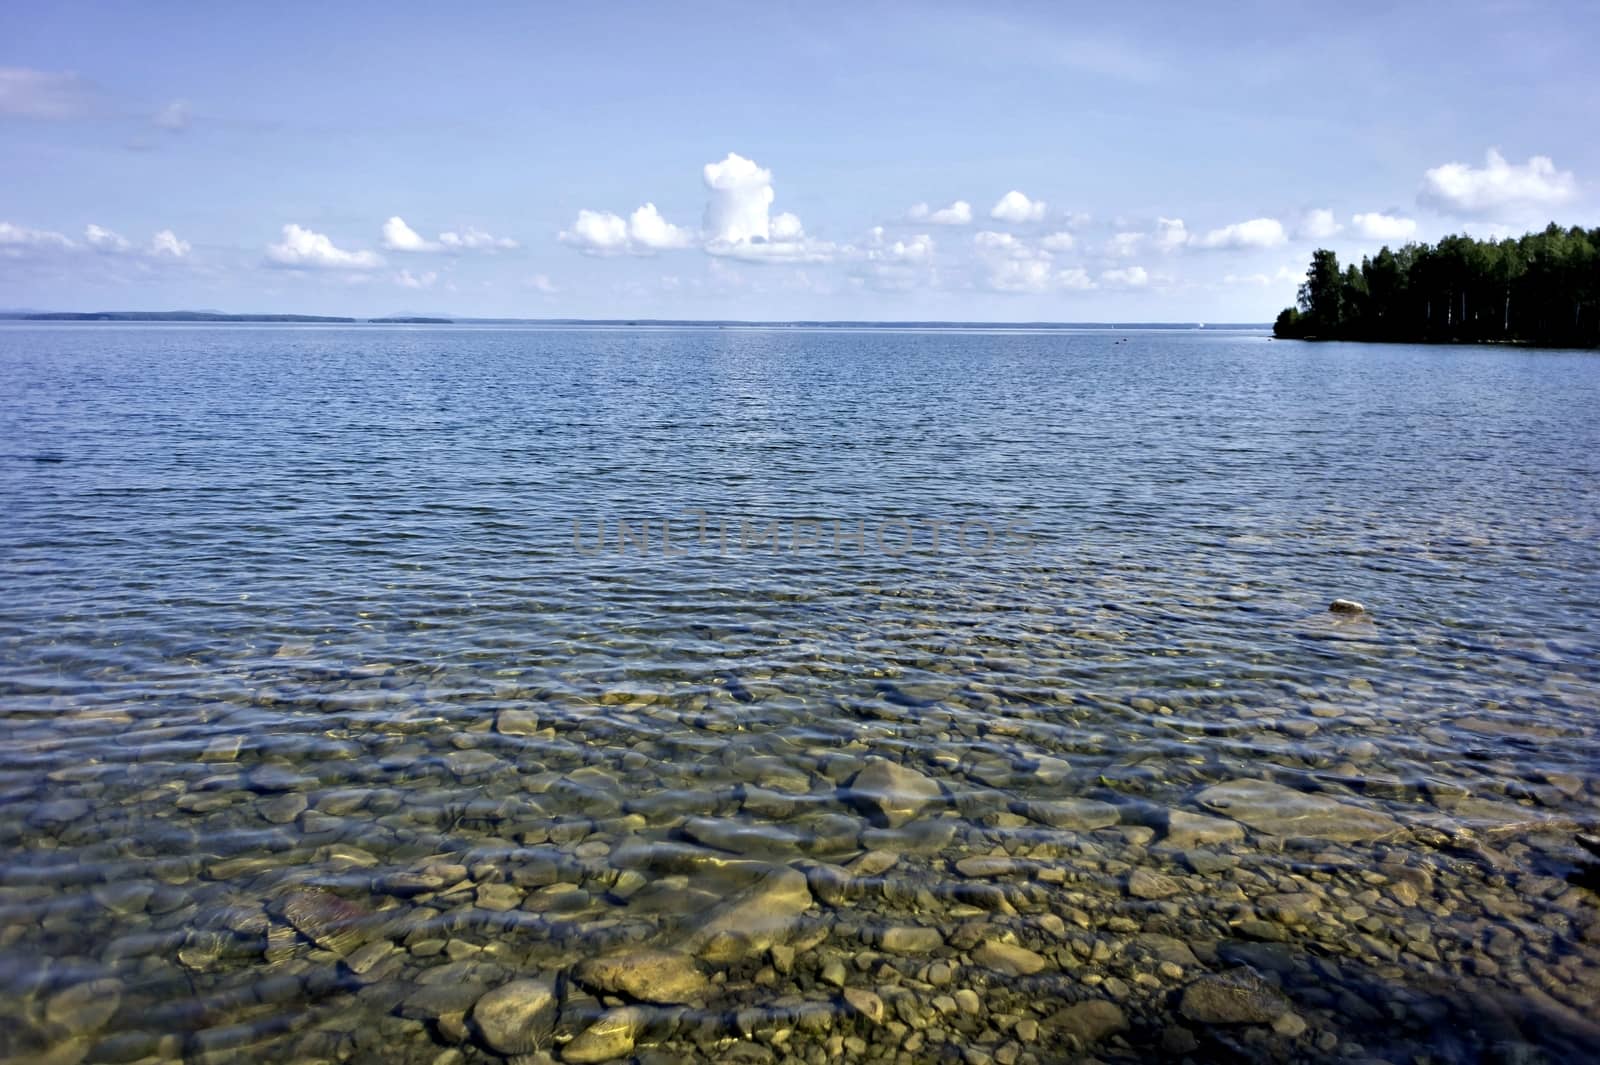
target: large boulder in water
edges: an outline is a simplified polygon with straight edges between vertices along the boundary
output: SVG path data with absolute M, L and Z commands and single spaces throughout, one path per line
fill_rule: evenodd
M 942 792 L 937 783 L 914 770 L 895 762 L 879 759 L 871 762 L 850 780 L 846 799 L 881 827 L 896 828 L 915 818 L 929 806 L 942 800 Z
M 1399 833 L 1403 827 L 1392 818 L 1378 811 L 1320 795 L 1304 792 L 1267 780 L 1245 779 L 1218 784 L 1201 791 L 1195 801 L 1210 812 L 1232 818 L 1259 832 L 1274 836 L 1313 838 L 1344 842 L 1370 841 Z

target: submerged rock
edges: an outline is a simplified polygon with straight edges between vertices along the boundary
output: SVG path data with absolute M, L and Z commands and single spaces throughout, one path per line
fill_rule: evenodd
M 1368 841 L 1399 833 L 1402 827 L 1397 821 L 1378 811 L 1290 788 L 1267 780 L 1245 779 L 1214 785 L 1196 795 L 1196 801 L 1208 810 L 1237 820 L 1260 832 L 1277 836 L 1318 838 L 1345 842 Z
M 622 995 L 636 1001 L 663 1004 L 699 1003 L 705 996 L 711 984 L 690 955 L 675 951 L 644 949 L 593 959 L 579 964 L 574 975 L 579 983 L 595 991 Z
M 558 1006 L 554 982 L 542 979 L 519 979 L 494 989 L 481 996 L 472 1007 L 471 1019 L 480 1039 L 490 1050 L 509 1055 L 525 1054 L 539 1049 L 547 1041 L 553 1030 Z
M 1127 890 L 1132 897 L 1147 900 L 1159 900 L 1177 894 L 1182 890 L 1182 886 L 1173 878 L 1142 868 L 1133 870 L 1128 879 Z
M 1173 810 L 1169 813 L 1165 842 L 1176 848 L 1189 849 L 1199 845 L 1234 842 L 1244 838 L 1244 829 L 1237 821 L 1179 810 Z
M 1251 968 L 1242 966 L 1223 974 L 1209 974 L 1198 979 L 1185 988 L 1179 1006 L 1180 1013 L 1189 1020 L 1209 1024 L 1270 1024 L 1291 1011 L 1291 1002 Z
M 918 772 L 895 762 L 879 759 L 870 763 L 851 779 L 847 795 L 849 802 L 880 826 L 896 828 L 917 817 L 922 811 L 942 798 L 942 791 L 937 783 Z
M 564 1048 L 561 1055 L 563 1061 L 577 1063 L 598 1063 L 621 1057 L 632 1052 L 638 1034 L 646 1023 L 647 1015 L 640 1006 L 615 1008 L 603 1014 Z
M 1060 1010 L 1050 1018 L 1050 1024 L 1066 1035 L 1074 1036 L 1086 1045 L 1094 1043 L 1127 1029 L 1128 1023 L 1123 1010 L 1113 1002 L 1101 1000 L 1078 1003 Z
M 1117 824 L 1120 820 L 1120 812 L 1116 805 L 1096 800 L 1081 798 L 1039 801 L 1023 803 L 1018 811 L 1033 820 L 1054 828 L 1075 831 L 1088 831 Z
M 714 913 L 690 939 L 691 947 L 703 957 L 713 962 L 726 962 L 767 949 L 787 938 L 797 919 L 813 902 L 806 875 L 797 869 L 782 867 L 774 870 Z
M 1046 959 L 1037 953 L 1022 946 L 995 939 L 985 941 L 971 953 L 973 960 L 984 967 L 1012 976 L 1032 975 L 1043 970 L 1047 964 Z
M 300 933 L 321 947 L 342 956 L 347 955 L 367 941 L 364 924 L 369 918 L 367 911 L 355 903 L 320 889 L 307 889 L 294 892 L 283 901 L 282 910 L 283 918 Z

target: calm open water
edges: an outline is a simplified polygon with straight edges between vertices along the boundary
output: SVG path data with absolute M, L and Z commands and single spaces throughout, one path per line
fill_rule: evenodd
M 1277 343 L 1253 332 L 27 325 L 0 325 L 0 1018 L 0 1061 L 498 1061 L 503 1060 L 1058 1062 L 1075 1059 L 1581 1061 L 1600 1053 L 1600 909 L 1575 834 L 1600 822 L 1600 357 L 1592 353 Z M 1330 614 L 1335 596 L 1362 601 L 1366 616 Z

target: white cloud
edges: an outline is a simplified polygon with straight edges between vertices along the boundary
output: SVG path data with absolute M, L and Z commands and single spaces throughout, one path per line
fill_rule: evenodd
M 1374 212 L 1353 214 L 1352 221 L 1359 235 L 1365 239 L 1391 241 L 1407 240 L 1413 237 L 1417 230 L 1417 223 L 1411 219 Z
M 406 252 L 426 252 L 439 250 L 441 245 L 437 242 L 428 241 L 414 230 L 399 216 L 392 216 L 382 226 L 382 245 L 386 250 Z
M 1144 239 L 1144 235 L 1136 232 L 1118 232 L 1107 241 L 1104 251 L 1109 257 L 1125 258 L 1136 254 Z
M 703 249 L 711 255 L 751 262 L 823 263 L 854 250 L 847 247 L 841 247 L 831 242 L 800 239 L 784 241 L 756 240 L 728 241 L 713 240 L 706 243 Z
M 911 221 L 924 221 L 939 225 L 964 225 L 972 223 L 973 213 L 970 203 L 963 200 L 956 200 L 948 206 L 932 210 L 927 203 L 917 203 L 906 214 Z
M 1051 252 L 1058 252 L 1070 250 L 1075 246 L 1076 240 L 1071 232 L 1061 231 L 1045 236 L 1039 243 L 1044 250 Z
M 921 234 L 902 239 L 888 240 L 883 226 L 878 226 L 870 230 L 864 255 L 871 262 L 920 263 L 929 261 L 933 257 L 934 243 L 929 235 Z
M 1532 156 L 1524 165 L 1509 164 L 1496 149 L 1489 149 L 1484 167 L 1476 168 L 1464 163 L 1452 162 L 1426 171 L 1418 202 L 1448 213 L 1479 216 L 1505 211 L 1527 211 L 1559 206 L 1572 200 L 1577 194 L 1577 182 L 1573 172 L 1557 170 L 1552 159 L 1546 156 Z
M 558 240 L 578 248 L 587 254 L 600 255 L 624 254 L 628 248 L 627 222 L 617 214 L 610 212 L 599 212 L 582 209 L 570 229 L 558 233 Z
M 1024 241 L 1013 234 L 986 230 L 975 233 L 973 241 L 974 246 L 980 254 L 990 258 L 1000 258 L 1016 260 L 1025 260 L 1036 259 L 1049 260 L 1052 256 L 1047 252 L 1034 249 Z
M 510 238 L 496 237 L 484 231 L 469 226 L 464 232 L 445 231 L 438 236 L 439 244 L 451 251 L 484 251 L 493 252 L 519 248 L 518 242 Z
M 152 121 L 158 127 L 176 133 L 186 131 L 192 122 L 192 114 L 190 105 L 187 100 L 177 99 L 170 102 L 154 115 Z
M 518 248 L 517 242 L 509 238 L 500 238 L 470 226 L 463 232 L 448 231 L 440 233 L 437 240 L 430 241 L 414 230 L 400 216 L 391 216 L 382 227 L 382 246 L 387 250 L 404 252 L 481 251 L 493 252 Z
M 1054 273 L 1052 263 L 1047 259 L 1032 260 L 1007 260 L 991 266 L 988 276 L 989 287 L 998 291 L 1017 292 L 1041 292 L 1050 288 Z
M 1337 220 L 1331 209 L 1312 209 L 1303 216 L 1296 230 L 1296 237 L 1307 240 L 1321 240 L 1330 238 L 1341 232 L 1344 227 Z
M 282 240 L 276 244 L 268 245 L 265 258 L 272 265 L 294 268 L 332 269 L 355 271 L 371 270 L 383 266 L 383 259 L 372 251 L 347 251 L 336 247 L 328 236 L 291 223 L 282 227 Z
M 132 249 L 132 244 L 119 234 L 92 223 L 86 226 L 84 237 L 87 244 L 96 251 L 111 253 L 125 253 Z
M 8 258 L 22 258 L 36 252 L 69 250 L 75 247 L 74 242 L 59 232 L 32 229 L 18 226 L 8 222 L 0 222 L 0 254 Z
M 628 220 L 628 240 L 640 248 L 651 250 L 665 250 L 689 247 L 693 242 L 693 234 L 688 230 L 670 223 L 663 218 L 653 203 L 648 202 L 635 210 Z
M 547 274 L 538 273 L 528 277 L 525 281 L 526 286 L 546 295 L 556 294 L 559 290 Z
M 732 244 L 746 241 L 767 240 L 771 237 L 768 213 L 775 196 L 772 186 L 772 173 L 751 160 L 730 152 L 722 162 L 705 164 L 702 178 L 711 194 L 704 214 L 704 230 L 707 240 Z
M 1191 238 L 1182 219 L 1158 218 L 1154 240 L 1158 249 L 1165 252 L 1175 250 L 1190 242 Z
M 191 244 L 177 237 L 172 229 L 164 229 L 154 234 L 149 249 L 149 255 L 159 258 L 164 257 L 179 259 L 187 257 L 191 249 Z
M 771 171 L 731 151 L 723 161 L 704 165 L 703 180 L 710 194 L 704 214 L 703 247 L 708 254 L 751 262 L 822 263 L 854 252 L 853 248 L 807 237 L 800 219 L 789 211 L 768 217 L 774 198 Z
M 558 235 L 558 239 L 588 254 L 601 256 L 622 254 L 649 255 L 659 251 L 692 246 L 694 238 L 690 231 L 666 221 L 652 203 L 646 203 L 634 211 L 627 221 L 615 213 L 581 210 L 572 227 Z
M 400 286 L 411 289 L 423 289 L 431 287 L 438 279 L 438 272 L 430 271 L 414 276 L 409 269 L 403 269 L 395 276 L 395 283 Z
M 0 114 L 48 120 L 62 120 L 80 117 L 88 112 L 94 96 L 93 87 L 72 72 L 52 72 L 16 67 L 0 67 Z
M 1258 218 L 1214 229 L 1190 242 L 1196 246 L 1204 248 L 1267 248 L 1286 243 L 1287 237 L 1284 228 L 1278 220 L 1270 218 Z
M 1140 266 L 1130 266 L 1130 267 L 1105 270 L 1100 275 L 1101 282 L 1112 287 L 1127 288 L 1143 287 L 1149 283 L 1149 276 L 1146 270 Z
M 1017 224 L 1042 220 L 1047 206 L 1045 202 L 1031 200 L 1019 190 L 1011 190 L 999 199 L 990 211 L 990 217 L 996 220 Z
M 114 255 L 135 255 L 153 259 L 184 259 L 191 250 L 191 244 L 178 238 L 171 229 L 158 231 L 147 246 L 139 248 L 120 234 L 91 222 L 85 227 L 84 242 L 87 247 L 97 252 Z
M 795 214 L 788 212 L 783 212 L 771 219 L 769 236 L 772 241 L 791 241 L 805 239 L 804 226 Z
M 974 234 L 973 246 L 985 273 L 983 280 L 988 289 L 1003 292 L 1038 293 L 1057 290 L 1093 288 L 1094 284 L 1085 271 L 1079 268 L 1057 268 L 1051 251 L 1034 247 L 1014 234 L 987 230 Z

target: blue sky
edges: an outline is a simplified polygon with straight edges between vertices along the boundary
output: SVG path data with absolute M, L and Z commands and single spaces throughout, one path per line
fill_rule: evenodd
M 1237 3 L 1034 4 L 970 3 L 475 5 L 334 3 L 253 5 L 10 3 L 0 7 L 0 308 L 95 309 L 201 308 L 369 315 L 408 311 L 504 316 L 1265 321 L 1291 300 L 1310 250 L 1320 244 L 1357 258 L 1386 242 L 1597 221 L 1600 7 L 1585 2 Z

